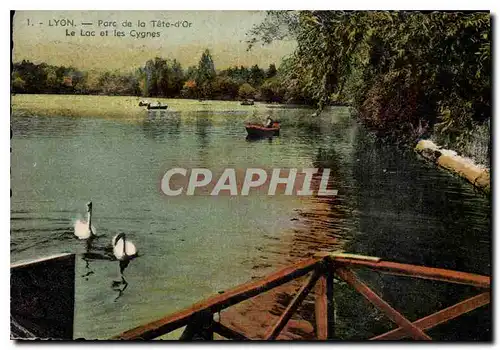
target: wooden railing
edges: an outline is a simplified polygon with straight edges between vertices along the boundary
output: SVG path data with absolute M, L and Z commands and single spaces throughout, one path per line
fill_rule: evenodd
M 310 276 L 275 323 L 267 330 L 264 340 L 275 340 L 292 316 L 310 292 L 316 287 L 315 305 L 316 335 L 319 340 L 333 339 L 334 332 L 333 275 L 346 282 L 394 322 L 398 328 L 372 338 L 372 340 L 396 340 L 408 337 L 418 340 L 432 340 L 425 331 L 487 304 L 490 302 L 490 277 L 469 273 L 384 261 L 379 258 L 340 253 L 321 253 L 312 258 L 284 268 L 259 280 L 250 282 L 236 287 L 160 319 L 127 331 L 113 338 L 117 340 L 150 340 L 182 327 L 187 326 L 181 339 L 186 340 L 200 339 L 205 340 L 213 339 L 213 334 L 216 333 L 228 339 L 239 340 L 251 340 L 245 335 L 219 322 L 214 321 L 213 315 L 224 309 L 277 287 L 281 285 L 310 273 Z M 367 268 L 384 273 L 468 285 L 484 289 L 482 293 L 413 322 L 410 321 L 367 286 L 351 269 L 357 267 Z

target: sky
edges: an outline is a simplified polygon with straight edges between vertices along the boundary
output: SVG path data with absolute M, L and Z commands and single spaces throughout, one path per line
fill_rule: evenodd
M 37 63 L 45 62 L 54 65 L 72 66 L 83 70 L 112 70 L 129 71 L 144 65 L 147 60 L 157 56 L 179 60 L 184 68 L 197 64 L 204 49 L 208 48 L 211 52 L 217 69 L 224 69 L 230 66 L 250 66 L 256 64 L 264 68 L 273 63 L 279 65 L 281 58 L 292 53 L 296 43 L 289 41 L 275 42 L 267 46 L 258 45 L 247 52 L 246 34 L 254 25 L 260 23 L 265 17 L 265 11 L 16 11 L 13 21 L 13 61 L 17 62 L 25 59 Z M 142 39 L 141 35 L 149 36 Z M 139 22 L 143 23 L 144 27 L 140 26 Z M 156 25 L 160 21 L 160 28 Z

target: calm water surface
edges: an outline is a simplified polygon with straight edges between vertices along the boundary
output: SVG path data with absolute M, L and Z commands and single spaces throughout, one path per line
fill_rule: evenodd
M 420 160 L 411 152 L 402 152 L 391 146 L 381 145 L 362 128 L 350 119 L 346 108 L 336 108 L 323 114 L 321 120 L 308 118 L 312 110 L 261 106 L 245 110 L 235 103 L 233 108 L 216 108 L 219 102 L 206 102 L 198 110 L 139 113 L 137 118 L 122 120 L 27 116 L 13 116 L 11 122 L 13 131 L 11 165 L 11 262 L 64 252 L 77 252 L 75 337 L 106 338 L 189 305 L 202 298 L 250 279 L 254 265 L 265 247 L 280 239 L 283 232 L 290 229 L 302 202 L 295 197 L 251 195 L 247 197 L 163 196 L 159 189 L 159 182 L 165 170 L 172 167 L 203 167 L 213 169 L 259 167 L 328 167 L 332 169 L 333 183 L 339 194 L 330 205 L 330 222 L 324 227 L 334 238 L 325 247 L 342 248 L 354 253 L 378 256 L 396 261 L 428 265 L 484 274 L 490 274 L 490 202 L 465 182 Z M 451 304 L 454 299 L 473 291 L 439 286 L 435 297 L 429 297 L 432 285 L 374 277 L 370 282 L 394 305 L 416 316 L 424 310 L 434 311 Z M 121 294 L 110 286 L 118 274 L 118 266 L 107 249 L 113 236 L 120 231 L 126 232 L 142 254 L 124 271 L 130 286 Z M 244 120 L 264 118 L 268 114 L 282 121 L 282 134 L 277 138 L 248 143 L 243 125 Z M 100 238 L 96 241 L 91 255 L 84 255 L 85 245 L 73 237 L 72 221 L 85 214 L 85 202 L 93 200 L 93 222 Z M 354 333 L 349 328 L 349 319 L 359 317 L 363 302 L 340 298 L 338 302 L 357 306 L 338 309 L 339 334 L 346 339 L 363 337 L 379 330 L 370 323 L 360 322 L 361 331 Z M 485 331 L 457 335 L 458 339 L 486 339 L 490 333 Z M 466 322 L 481 322 L 489 329 L 488 312 L 483 310 Z M 425 307 L 407 307 L 421 302 Z M 303 251 L 291 254 L 300 257 Z

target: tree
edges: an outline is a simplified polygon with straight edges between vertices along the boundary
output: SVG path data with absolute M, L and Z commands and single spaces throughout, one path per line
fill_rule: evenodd
M 22 93 L 24 92 L 26 87 L 26 83 L 18 74 L 14 74 L 13 76 L 12 87 L 12 92 L 17 93 Z
M 280 79 L 276 76 L 266 80 L 265 81 L 260 88 L 260 95 L 262 100 L 269 102 L 282 102 L 285 100 L 285 96 L 286 92 Z
M 80 93 L 85 89 L 84 74 L 80 71 L 73 67 L 68 67 L 64 73 L 63 80 L 63 85 L 65 89 L 65 92 L 74 93 Z
M 213 96 L 215 99 L 230 100 L 237 98 L 239 90 L 239 86 L 238 83 L 228 76 L 220 75 L 215 78 L 213 85 Z
M 196 83 L 200 90 L 201 94 L 205 97 L 209 97 L 211 94 L 212 83 L 216 75 L 215 66 L 210 52 L 207 48 L 203 53 L 198 64 L 196 79 Z
M 266 78 L 268 79 L 272 78 L 277 74 L 277 70 L 275 64 L 270 64 L 268 69 L 266 73 Z
M 185 74 L 185 79 L 188 80 L 195 80 L 197 76 L 197 67 L 195 66 L 189 66 Z
M 238 92 L 238 96 L 242 99 L 251 99 L 255 98 L 256 91 L 250 84 L 246 83 L 244 83 L 244 84 L 240 86 Z
M 183 87 L 185 79 L 184 74 L 184 72 L 181 65 L 178 61 L 174 59 L 171 64 L 171 81 L 169 93 L 170 96 L 179 96 L 180 92 Z
M 185 80 L 184 72 L 180 63 L 176 60 L 165 59 L 160 57 L 155 57 L 155 59 L 147 61 L 144 67 L 140 68 L 136 74 L 139 88 L 141 96 L 150 96 L 173 97 L 179 96 Z
M 139 77 L 140 82 L 141 92 L 142 96 L 148 96 L 146 97 L 154 96 L 158 96 L 157 81 L 158 79 L 155 64 L 153 60 L 148 60 L 143 68 L 140 69 L 140 79 Z
M 155 69 L 157 73 L 157 96 L 167 97 L 170 87 L 170 82 L 171 68 L 166 60 L 162 58 L 157 57 L 155 60 Z
M 22 92 L 27 93 L 39 93 L 43 92 L 46 88 L 46 80 L 47 74 L 45 70 L 47 64 L 37 65 L 29 61 L 24 60 L 20 63 L 14 64 L 13 66 L 12 79 L 19 78 L 17 80 L 16 87 L 19 88 L 24 87 Z M 24 81 L 24 85 L 21 84 L 21 80 Z
M 198 94 L 198 90 L 197 85 L 195 80 L 191 79 L 192 80 L 188 80 L 185 82 L 181 91 L 181 96 L 185 98 L 190 98 L 192 99 L 197 98 Z
M 47 88 L 46 92 L 53 93 L 57 93 L 59 92 L 62 80 L 60 76 L 58 76 L 57 71 L 57 67 L 53 66 L 48 66 L 43 70 L 45 70 L 46 78 L 46 88 Z
M 250 72 L 248 82 L 250 84 L 253 86 L 257 87 L 261 85 L 265 78 L 265 74 L 264 70 L 260 69 L 258 65 L 254 65 L 250 70 Z
M 100 79 L 100 75 L 99 71 L 91 70 L 86 73 L 84 80 L 85 80 L 85 87 L 86 93 L 91 94 L 97 94 L 101 92 Z

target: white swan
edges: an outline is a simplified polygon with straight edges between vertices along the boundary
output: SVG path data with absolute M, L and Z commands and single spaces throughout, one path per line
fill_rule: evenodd
M 129 264 L 131 260 L 137 257 L 137 250 L 134 244 L 130 241 L 126 239 L 126 235 L 122 232 L 114 236 L 112 240 L 113 252 L 115 258 L 119 261 L 119 265 L 121 281 L 113 281 L 113 286 L 117 286 L 121 283 L 125 285 L 125 287 L 119 295 L 120 297 L 123 292 L 128 284 L 123 275 L 124 270 Z
M 113 237 L 112 243 L 113 249 L 113 253 L 117 260 L 122 261 L 131 260 L 137 256 L 137 250 L 135 246 L 131 241 L 126 239 L 125 233 L 119 233 Z
M 95 227 L 91 224 L 92 214 L 92 202 L 87 202 L 87 220 L 81 220 L 79 219 L 75 221 L 74 226 L 74 233 L 76 237 L 82 240 L 88 240 L 96 236 L 96 231 Z

